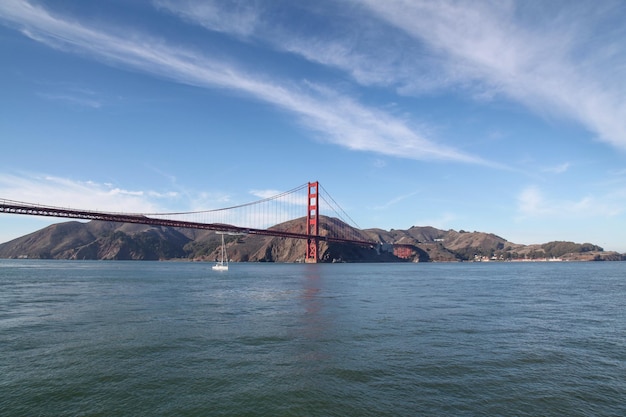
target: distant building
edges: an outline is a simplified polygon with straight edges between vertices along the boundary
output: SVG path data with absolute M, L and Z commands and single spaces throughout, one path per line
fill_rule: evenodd
M 411 258 L 414 254 L 414 249 L 412 245 L 394 245 L 393 254 L 397 257 L 403 259 L 407 259 Z

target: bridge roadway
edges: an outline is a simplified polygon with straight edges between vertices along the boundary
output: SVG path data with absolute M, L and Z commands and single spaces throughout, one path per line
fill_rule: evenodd
M 202 223 L 153 218 L 140 214 L 112 213 L 84 210 L 43 206 L 7 200 L 0 200 L 0 213 L 80 219 L 142 224 L 172 227 L 200 229 L 224 232 L 268 236 L 299 239 L 316 238 L 320 241 L 355 244 L 361 246 L 372 247 L 376 246 L 378 242 L 338 238 L 329 236 L 311 236 L 304 234 L 276 230 L 248 228 L 225 224 L 213 223 Z

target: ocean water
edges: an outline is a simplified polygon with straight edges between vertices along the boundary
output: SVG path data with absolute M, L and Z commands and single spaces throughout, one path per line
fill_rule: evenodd
M 626 416 L 626 262 L 566 263 L 352 264 L 232 264 L 227 272 L 212 271 L 207 263 L 0 260 L 0 416 L 555 416 Z

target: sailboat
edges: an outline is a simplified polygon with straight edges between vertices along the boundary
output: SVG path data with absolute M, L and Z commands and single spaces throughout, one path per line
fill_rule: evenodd
M 224 240 L 224 236 L 222 233 L 221 251 L 220 260 L 214 265 L 212 267 L 213 270 L 224 271 L 228 270 L 228 258 L 226 252 L 225 244 Z

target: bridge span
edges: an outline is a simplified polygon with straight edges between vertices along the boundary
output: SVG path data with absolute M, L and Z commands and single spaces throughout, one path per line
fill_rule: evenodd
M 193 214 L 201 212 L 169 213 L 155 213 L 151 214 L 114 212 L 99 211 L 56 207 L 4 199 L 0 199 L 0 213 L 87 220 L 143 224 L 149 225 L 207 230 L 243 234 L 257 235 L 307 240 L 307 248 L 304 261 L 311 263 L 317 262 L 319 258 L 318 249 L 320 241 L 352 244 L 367 247 L 375 247 L 380 243 L 365 239 L 361 236 L 344 236 L 320 235 L 319 229 L 320 221 L 320 199 L 326 200 L 319 192 L 320 188 L 318 182 L 312 182 L 285 193 L 255 202 L 223 209 L 211 210 L 205 212 L 211 212 L 237 209 L 276 200 L 283 199 L 287 195 L 303 189 L 307 189 L 307 215 L 300 218 L 306 223 L 305 233 L 291 232 L 270 227 L 262 228 L 235 225 L 224 223 L 191 221 L 169 218 L 163 218 L 163 216 Z

